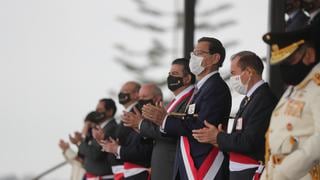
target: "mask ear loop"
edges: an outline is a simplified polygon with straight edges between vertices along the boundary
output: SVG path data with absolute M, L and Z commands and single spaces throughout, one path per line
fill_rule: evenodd
M 214 64 L 215 63 L 209 64 L 211 65 L 201 66 L 205 68 L 206 67 L 214 65 L 218 65 L 219 61 L 218 62 Z M 212 54 L 207 54 L 211 56 L 212 56 L 216 53 Z M 202 61 L 203 63 L 204 58 Z
M 243 85 L 245 86 L 246 92 L 248 92 L 248 88 L 250 80 L 251 80 L 251 76 L 252 76 L 250 71 L 247 70 L 247 67 L 245 70 L 241 72 L 240 76 L 240 80 Z M 248 79 L 246 83 L 244 83 L 246 84 L 242 83 L 241 78 L 241 76 L 246 69 L 250 74 Z

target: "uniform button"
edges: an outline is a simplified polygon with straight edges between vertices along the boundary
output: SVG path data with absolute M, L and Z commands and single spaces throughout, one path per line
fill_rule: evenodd
M 293 145 L 296 143 L 296 139 L 292 136 L 290 136 L 290 144 Z
M 288 123 L 286 127 L 288 131 L 292 131 L 293 127 L 291 123 Z

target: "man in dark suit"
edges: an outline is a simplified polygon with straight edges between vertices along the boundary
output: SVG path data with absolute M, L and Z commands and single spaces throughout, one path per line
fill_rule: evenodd
M 228 158 L 217 148 L 210 144 L 200 143 L 193 138 L 192 134 L 192 130 L 204 127 L 204 121 L 209 119 L 209 123 L 216 125 L 222 123 L 226 126 L 231 108 L 231 95 L 228 86 L 221 77 L 217 69 L 222 66 L 225 56 L 225 50 L 221 42 L 215 38 L 203 37 L 198 42 L 191 55 L 189 66 L 192 73 L 196 75 L 198 81 L 195 88 L 193 95 L 186 110 L 187 115 L 180 117 L 168 114 L 158 107 L 153 107 L 143 108 L 143 114 L 150 114 L 149 119 L 161 126 L 166 134 L 170 136 L 180 136 L 180 143 L 177 156 L 177 163 L 174 170 L 174 178 L 179 179 L 216 179 L 223 180 L 228 179 Z
M 173 137 L 163 136 L 160 130 L 159 126 L 145 119 L 140 122 L 139 127 L 140 134 L 147 137 L 154 139 L 155 143 L 153 149 L 151 163 L 151 180 L 157 180 L 172 179 L 173 175 L 174 164 L 177 145 L 177 137 Z M 167 81 L 168 88 L 172 91 L 175 97 L 166 107 L 167 112 L 184 112 L 186 105 L 190 98 L 192 94 L 193 90 L 193 85 L 195 81 L 195 76 L 190 72 L 189 65 L 189 60 L 184 58 L 173 60 Z
M 248 51 L 243 51 L 236 54 L 231 57 L 231 73 L 230 84 L 233 89 L 242 95 L 246 95 L 242 102 L 234 120 L 229 124 L 231 132 L 225 132 L 220 128 L 213 125 L 207 124 L 205 128 L 193 131 L 193 135 L 199 142 L 206 143 L 210 143 L 220 148 L 221 151 L 229 152 L 230 160 L 229 169 L 230 167 L 230 180 L 252 180 L 254 176 L 257 177 L 262 173 L 263 167 L 265 148 L 265 134 L 267 130 L 272 112 L 277 103 L 277 99 L 267 84 L 262 79 L 263 65 L 262 61 L 255 53 Z
M 308 22 L 309 25 L 317 25 L 315 24 L 319 25 L 320 21 L 320 0 L 302 0 L 303 4 L 303 6 L 304 10 L 308 12 L 310 16 L 310 18 Z
M 134 114 L 135 111 L 139 111 L 140 107 L 144 105 L 144 103 L 148 103 L 150 99 L 136 101 L 139 99 L 140 84 L 130 81 L 123 85 L 120 91 L 119 96 L 119 101 L 125 108 L 124 114 L 121 119 L 121 121 L 116 133 L 116 137 L 118 141 L 113 140 L 115 139 L 110 139 L 102 143 L 104 151 L 114 154 L 117 160 L 113 167 L 115 175 L 115 179 L 138 180 L 148 179 L 149 175 L 149 171 L 152 151 L 153 147 L 153 139 L 143 137 L 135 130 L 133 128 L 127 127 L 125 125 L 126 114 Z M 123 165 L 121 168 L 121 163 Z
M 286 23 L 285 30 L 287 31 L 291 31 L 301 29 L 305 27 L 308 23 L 309 18 L 306 14 L 302 9 L 301 0 L 286 0 L 286 4 L 285 11 L 288 16 L 288 20 L 287 18 Z
M 102 147 L 99 144 L 96 139 L 114 137 L 114 133 L 116 128 L 117 128 L 117 124 L 114 118 L 114 114 L 115 114 L 117 109 L 115 103 L 112 99 L 101 99 L 98 104 L 96 110 L 97 112 L 105 114 L 105 117 L 99 124 L 96 128 L 103 131 L 103 137 L 98 138 L 90 136 L 86 136 L 85 140 L 80 143 L 79 148 L 79 153 L 84 155 L 84 167 L 86 171 L 86 178 L 113 179 L 113 174 L 111 170 L 111 163 L 109 160 L 109 156 L 112 154 L 106 153 L 101 151 Z

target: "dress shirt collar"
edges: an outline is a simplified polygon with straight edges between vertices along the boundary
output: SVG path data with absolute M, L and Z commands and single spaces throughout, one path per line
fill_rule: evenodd
M 135 102 L 133 103 L 126 108 L 125 110 L 126 112 L 130 112 L 132 109 L 138 102 Z
M 175 100 L 178 100 L 179 99 L 186 94 L 193 88 L 194 88 L 194 85 L 191 85 L 186 88 L 181 92 L 175 96 Z
M 101 129 L 102 129 L 114 118 L 109 118 L 106 120 L 101 124 L 100 125 Z
M 199 91 L 202 86 L 207 80 L 208 79 L 215 74 L 219 73 L 217 69 L 216 71 L 214 71 L 210 73 L 205 76 L 199 81 L 197 82 L 196 86 Z
M 296 10 L 291 13 L 289 15 L 288 13 L 289 19 L 293 19 L 294 18 L 297 13 L 298 15 L 299 10 Z
M 257 88 L 261 86 L 263 83 L 264 85 L 264 80 L 261 80 L 259 81 L 253 85 L 251 89 L 247 92 L 246 96 L 249 97 L 255 92 Z
M 312 21 L 317 14 L 320 13 L 320 9 L 317 9 L 317 10 L 311 13 L 310 12 L 310 17 L 309 21 Z

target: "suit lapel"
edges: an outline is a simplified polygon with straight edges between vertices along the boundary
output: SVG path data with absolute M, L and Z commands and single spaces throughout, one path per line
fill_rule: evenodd
M 212 86 L 210 86 L 212 82 L 213 81 L 214 81 L 220 77 L 220 75 L 221 74 L 217 73 L 213 75 L 205 81 L 205 82 L 202 86 L 197 92 L 194 96 L 191 102 L 194 103 L 198 103 L 196 102 L 200 100 L 199 97 L 203 97 L 203 93 L 205 93 L 211 90 L 207 88 L 209 88 Z
M 240 117 L 242 118 L 243 111 L 244 113 L 247 110 L 248 106 L 251 102 L 255 100 L 255 98 L 256 94 L 257 94 L 268 86 L 267 83 L 263 83 L 260 87 L 257 88 L 249 98 L 247 102 L 246 103 L 243 108 L 239 108 L 239 109 L 235 118 L 235 119 L 232 130 L 233 131 L 235 130 L 237 122 Z

